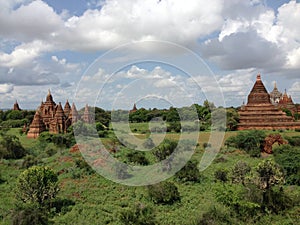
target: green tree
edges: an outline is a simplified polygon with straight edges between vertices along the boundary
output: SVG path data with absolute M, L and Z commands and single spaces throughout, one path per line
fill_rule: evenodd
M 283 189 L 281 189 L 277 192 L 273 190 L 274 185 L 283 184 L 284 182 L 284 176 L 282 171 L 278 164 L 277 164 L 273 161 L 271 159 L 267 159 L 260 163 L 258 165 L 256 169 L 258 176 L 256 180 L 256 186 L 263 191 L 262 198 L 262 204 L 261 206 L 264 211 L 269 210 L 270 210 L 277 213 L 279 209 L 285 208 L 287 204 L 285 199 L 286 199 L 285 195 L 284 194 Z
M 19 159 L 26 155 L 26 151 L 22 145 L 21 144 L 18 137 L 17 136 L 8 134 L 4 132 L 0 132 L 0 139 L 1 137 L 0 144 L 0 158 L 11 159 Z
M 246 162 L 240 161 L 238 162 L 237 162 L 232 170 L 232 182 L 235 183 L 242 183 L 245 187 L 245 181 L 246 175 L 250 173 L 251 169 L 251 168 Z
M 274 158 L 276 163 L 277 163 L 284 169 L 287 183 L 293 185 L 300 185 L 300 148 L 298 147 L 293 147 L 289 145 L 282 145 L 274 149 Z
M 7 114 L 6 118 L 10 120 L 16 120 L 23 119 L 24 117 L 23 112 L 21 111 L 12 110 Z
M 55 198 L 58 191 L 58 176 L 53 170 L 48 167 L 34 166 L 21 173 L 17 180 L 16 191 L 16 195 L 17 199 L 23 201 L 21 202 L 27 203 L 36 204 L 41 207 L 45 206 L 46 203 Z
M 232 136 L 228 138 L 225 142 L 225 146 L 237 148 L 243 150 L 249 154 L 253 157 L 259 157 L 265 138 L 266 134 L 262 131 L 258 130 L 252 130 L 250 131 L 245 131 L 239 132 L 237 136 Z

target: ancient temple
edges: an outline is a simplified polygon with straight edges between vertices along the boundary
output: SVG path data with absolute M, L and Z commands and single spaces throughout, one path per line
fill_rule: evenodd
M 256 81 L 248 97 L 248 101 L 246 105 L 243 105 L 239 111 L 240 121 L 239 119 L 238 130 L 257 129 L 296 129 L 300 129 L 300 122 L 296 122 L 291 116 L 287 116 L 281 109 L 274 104 L 272 104 L 271 97 L 274 97 L 274 94 L 278 95 L 275 90 L 271 96 L 267 91 L 261 79 L 261 75 L 257 75 Z M 279 105 L 281 100 L 279 100 L 277 104 Z
M 27 135 L 28 138 L 37 138 L 41 132 L 45 131 L 46 128 L 44 123 L 40 114 L 40 110 L 38 109 L 35 114 L 32 122 L 29 128 Z
M 41 132 L 48 129 L 50 133 L 66 133 L 68 128 L 75 122 L 77 122 L 79 116 L 76 108 L 74 102 L 71 109 L 69 102 L 67 101 L 63 110 L 61 103 L 57 104 L 55 103 L 51 94 L 49 89 L 45 102 L 42 101 L 39 107 L 36 112 L 33 120 L 30 126 L 29 125 L 29 130 L 26 137 L 33 138 L 38 137 Z
M 93 123 L 94 121 L 94 116 L 90 111 L 88 105 L 89 104 L 86 104 L 84 112 L 82 117 L 82 121 L 86 123 Z
M 17 99 L 15 103 L 14 102 L 13 110 L 16 111 L 21 111 L 21 110 L 17 101 Z
M 136 103 L 134 103 L 133 107 L 130 111 L 130 113 L 133 113 L 137 111 Z
M 282 97 L 283 95 L 278 89 L 275 81 L 274 88 L 272 91 L 271 93 L 270 91 L 270 99 L 272 104 L 277 105 Z

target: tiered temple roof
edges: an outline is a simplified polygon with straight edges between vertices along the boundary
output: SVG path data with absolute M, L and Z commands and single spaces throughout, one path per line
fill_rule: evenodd
M 248 101 L 246 105 L 242 107 L 239 111 L 240 121 L 239 120 L 238 130 L 257 129 L 293 129 L 300 128 L 300 122 L 295 122 L 293 117 L 285 115 L 287 114 L 276 107 L 276 106 L 271 103 L 270 96 L 267 91 L 261 79 L 261 75 L 257 75 L 256 81 L 248 97 Z
M 28 138 L 37 138 L 41 132 L 43 132 L 46 128 L 44 123 L 40 115 L 40 110 L 38 109 L 35 114 L 32 122 L 29 128 L 27 135 Z
M 37 111 L 31 124 L 28 132 L 27 137 L 34 138 L 38 137 L 41 132 L 48 129 L 50 133 L 64 133 L 67 131 L 68 127 L 78 120 L 79 116 L 74 103 L 73 104 L 71 109 L 68 99 L 63 110 L 61 103 L 57 105 L 54 101 L 49 89 L 45 102 L 41 101 L 41 105 Z

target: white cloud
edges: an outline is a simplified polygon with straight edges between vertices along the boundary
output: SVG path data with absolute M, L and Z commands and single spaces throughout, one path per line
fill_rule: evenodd
M 13 91 L 14 87 L 12 84 L 0 84 L 0 94 L 12 93 L 11 92 Z
M 300 82 L 298 81 L 299 82 L 295 82 L 292 86 L 288 91 L 288 92 L 292 97 L 294 102 L 299 103 L 300 101 Z
M 24 42 L 28 42 L 37 39 L 42 40 L 46 40 L 50 41 L 55 35 L 59 30 L 63 28 L 63 21 L 60 16 L 55 13 L 53 9 L 44 2 L 40 0 L 34 1 L 22 1 L 25 2 L 31 2 L 28 4 L 22 4 L 19 8 L 15 9 L 10 4 L 11 9 L 0 13 L 0 36 Z M 0 7 L 7 5 L 3 0 L 0 3 Z M 21 1 L 13 1 L 16 2 L 23 2 Z M 7 2 L 11 1 L 4 1 Z
M 51 45 L 48 44 L 38 40 L 31 42 L 22 44 L 16 47 L 12 52 L 8 54 L 0 51 L 0 66 L 5 67 L 12 67 L 21 66 L 25 64 L 28 64 L 47 51 L 53 49 Z

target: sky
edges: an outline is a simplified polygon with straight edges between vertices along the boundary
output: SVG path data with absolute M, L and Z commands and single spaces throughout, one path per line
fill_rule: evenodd
M 192 103 L 202 104 L 205 99 L 227 107 L 238 106 L 247 101 L 247 97 L 255 81 L 256 75 L 260 73 L 268 92 L 272 91 L 275 81 L 280 92 L 288 91 L 295 103 L 300 103 L 300 2 L 284 0 L 184 0 L 75 0 L 0 0 L 0 109 L 12 108 L 16 99 L 22 109 L 36 109 L 45 98 L 49 88 L 55 101 L 65 103 L 66 99 L 77 104 L 77 108 L 83 107 L 86 103 L 106 109 L 131 108 L 136 101 L 137 107 L 156 108 L 187 106 Z

